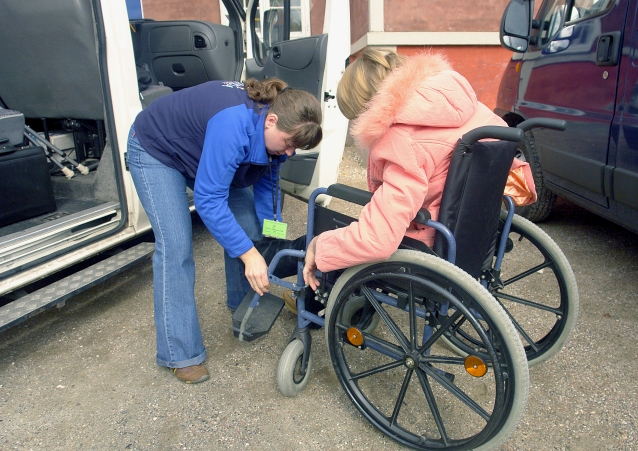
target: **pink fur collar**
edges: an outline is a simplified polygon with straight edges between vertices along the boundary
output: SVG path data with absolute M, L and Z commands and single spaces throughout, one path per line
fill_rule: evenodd
M 458 127 L 464 124 L 476 110 L 477 102 L 474 92 L 465 78 L 453 71 L 446 58 L 440 54 L 422 53 L 406 59 L 403 65 L 393 71 L 384 81 L 380 89 L 368 104 L 368 108 L 353 122 L 351 133 L 359 147 L 369 149 L 393 124 L 400 124 L 439 127 Z

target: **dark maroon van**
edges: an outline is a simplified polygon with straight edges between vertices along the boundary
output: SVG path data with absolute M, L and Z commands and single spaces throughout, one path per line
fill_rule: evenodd
M 501 26 L 501 42 L 507 48 L 515 52 L 505 71 L 499 88 L 496 111 L 511 126 L 529 118 L 546 117 L 566 120 L 566 131 L 537 129 L 527 133 L 527 140 L 521 147 L 521 157 L 529 161 L 533 168 L 540 201 L 520 212 L 531 220 L 540 221 L 549 216 L 557 194 L 629 229 L 638 232 L 638 51 L 638 0 L 544 0 L 533 17 L 534 5 L 531 0 L 512 0 L 505 10 Z

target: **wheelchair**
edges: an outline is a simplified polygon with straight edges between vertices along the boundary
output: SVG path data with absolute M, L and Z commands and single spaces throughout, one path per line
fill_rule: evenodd
M 341 386 L 360 413 L 380 431 L 404 445 L 419 450 L 485 450 L 497 448 L 512 434 L 524 412 L 529 390 L 528 366 L 542 362 L 557 353 L 567 340 L 575 324 L 578 308 L 578 294 L 573 273 L 560 248 L 538 227 L 515 214 L 512 201 L 502 195 L 512 161 L 524 130 L 539 126 L 564 130 L 564 122 L 538 118 L 523 123 L 517 128 L 483 126 L 464 135 L 455 148 L 446 181 L 438 221 L 432 221 L 427 210 L 421 210 L 414 221 L 437 229 L 434 248 L 406 237 L 397 251 L 387 260 L 323 274 L 314 298 L 325 304 L 325 316 L 305 310 L 306 290 L 302 275 L 304 250 L 280 250 L 269 265 L 269 282 L 291 289 L 297 294 L 298 323 L 280 359 L 277 371 L 277 384 L 282 395 L 296 396 L 308 385 L 313 363 L 309 326 L 314 323 L 324 328 L 330 359 Z M 355 219 L 316 204 L 318 195 L 328 195 L 365 206 L 373 194 L 339 184 L 316 190 L 310 198 L 306 243 L 321 232 L 347 225 Z M 237 312 L 236 334 L 241 340 L 250 336 L 250 316 L 260 303 L 267 304 L 268 298 L 249 293 Z M 285 281 L 273 275 L 283 258 L 297 259 L 297 283 Z M 524 253 L 523 258 L 514 258 L 514 253 Z

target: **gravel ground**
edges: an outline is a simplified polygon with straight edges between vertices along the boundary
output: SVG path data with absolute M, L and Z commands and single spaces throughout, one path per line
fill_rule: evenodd
M 0 450 L 212 450 L 233 449 L 276 450 L 373 449 L 405 449 L 371 427 L 351 404 L 339 385 L 327 355 L 323 331 L 313 331 L 314 368 L 309 386 L 296 399 L 284 398 L 277 390 L 274 373 L 296 319 L 284 309 L 269 335 L 247 344 L 232 337 L 230 313 L 225 306 L 222 250 L 195 218 L 194 235 L 197 275 L 196 294 L 212 380 L 192 387 L 178 382 L 170 371 L 156 366 L 152 309 L 152 269 L 149 261 L 70 300 L 64 308 L 50 310 L 0 335 Z M 560 245 L 575 270 L 581 298 L 581 312 L 575 332 L 565 348 L 551 360 L 530 370 L 530 394 L 526 414 L 503 450 L 636 450 L 638 438 L 638 389 L 633 377 L 638 371 L 635 344 L 638 328 L 638 236 L 561 200 L 554 214 L 542 227 Z M 353 150 L 346 148 L 339 182 L 365 188 L 365 172 Z M 306 204 L 287 197 L 284 212 L 292 237 L 304 233 Z M 334 201 L 332 207 L 356 215 L 356 208 Z

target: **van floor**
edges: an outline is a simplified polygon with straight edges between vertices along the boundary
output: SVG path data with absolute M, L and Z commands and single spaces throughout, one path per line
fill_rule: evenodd
M 49 222 L 55 221 L 59 219 L 97 206 L 104 203 L 106 201 L 94 199 L 83 199 L 59 197 L 56 196 L 56 210 L 52 212 L 12 224 L 0 228 L 0 238 L 16 233 L 24 232 L 31 228 L 39 226 Z

